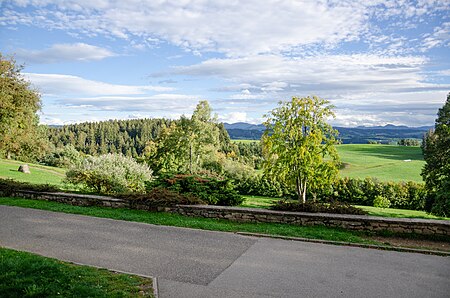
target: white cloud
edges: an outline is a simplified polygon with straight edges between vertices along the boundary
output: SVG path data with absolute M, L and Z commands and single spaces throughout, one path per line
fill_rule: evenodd
M 227 113 L 219 116 L 219 121 L 226 123 L 246 122 L 248 122 L 247 115 L 247 113 L 243 112 L 230 112 L 232 113 Z
M 94 96 L 103 95 L 132 95 L 147 94 L 150 92 L 162 92 L 174 90 L 172 89 L 174 88 L 158 86 L 143 86 L 123 85 L 113 84 L 85 79 L 77 76 L 57 74 L 24 73 L 25 77 L 45 95 L 53 95 L 64 96 L 77 95 L 75 96 L 86 95 Z
M 387 92 L 433 88 L 449 88 L 444 86 L 423 83 L 425 79 L 421 72 L 427 61 L 425 57 L 406 56 L 396 57 L 361 54 L 359 55 L 326 55 L 317 57 L 299 58 L 289 58 L 272 55 L 247 57 L 246 58 L 212 59 L 190 66 L 175 67 L 167 74 L 190 75 L 195 76 L 218 77 L 233 83 L 233 86 L 252 86 L 252 93 L 258 92 L 289 92 L 314 93 L 318 91 L 331 91 L 340 93 L 368 91 Z M 247 94 L 242 94 L 243 98 Z
M 38 51 L 34 50 L 19 49 L 15 50 L 17 58 L 32 63 L 54 63 L 72 61 L 85 61 L 100 60 L 117 55 L 107 49 L 83 43 L 75 43 L 73 44 L 53 44 L 50 48 Z
M 424 40 L 423 38 L 421 50 L 426 51 L 432 48 L 438 47 L 441 46 L 450 47 L 450 22 L 447 22 L 442 24 L 442 25 L 435 28 L 433 33 L 429 33 L 424 35 Z
M 411 17 L 420 17 L 445 8 L 445 1 L 434 1 L 433 6 L 421 0 L 419 5 L 408 1 L 391 2 L 379 1 L 262 1 L 257 0 L 239 1 L 228 1 L 224 0 L 207 2 L 201 0 L 185 1 L 97 1 L 61 0 L 29 1 L 12 1 L 23 6 L 36 8 L 28 12 L 20 12 L 5 8 L 0 19 L 0 23 L 5 25 L 32 24 L 47 28 L 60 29 L 93 36 L 98 35 L 108 35 L 123 39 L 137 38 L 144 42 L 159 42 L 163 40 L 192 51 L 215 51 L 224 53 L 230 56 L 244 56 L 265 53 L 277 53 L 312 44 L 319 44 L 332 47 L 343 41 L 357 40 L 371 33 L 369 23 L 371 16 L 379 18 L 391 18 L 407 15 Z

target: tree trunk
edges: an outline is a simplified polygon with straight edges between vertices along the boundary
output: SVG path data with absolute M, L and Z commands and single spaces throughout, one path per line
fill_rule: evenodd
M 303 184 L 301 180 L 298 176 L 296 179 L 296 189 L 298 197 L 298 201 L 304 203 L 306 202 L 306 178 Z
M 189 150 L 189 169 L 191 175 L 192 173 L 192 146 L 190 143 Z

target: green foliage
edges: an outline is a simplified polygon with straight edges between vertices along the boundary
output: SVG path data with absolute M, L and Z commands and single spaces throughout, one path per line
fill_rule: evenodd
M 159 207 L 169 207 L 177 205 L 202 205 L 206 203 L 198 198 L 192 195 L 188 194 L 181 194 L 177 192 L 170 190 L 166 188 L 158 187 L 152 189 L 144 194 L 131 193 L 129 194 L 119 194 L 114 196 L 129 201 L 132 209 L 136 206 L 146 206 L 148 210 L 153 210 Z
M 263 164 L 262 146 L 260 141 L 244 142 L 234 142 L 237 148 L 236 153 L 236 157 L 239 161 L 256 169 L 261 169 Z
M 398 145 L 403 146 L 420 146 L 420 141 L 416 139 L 401 139 L 398 143 Z
M 369 178 L 363 179 L 341 178 L 334 183 L 331 188 L 319 194 L 318 199 L 325 201 L 330 200 L 335 201 L 346 202 L 352 204 L 370 206 L 374 206 L 374 201 L 378 195 L 389 200 L 392 208 L 397 208 L 413 210 L 424 210 L 426 199 L 425 185 L 412 182 L 383 182 Z
M 65 125 L 61 127 L 52 127 L 48 128 L 48 138 L 52 144 L 58 148 L 62 148 L 67 145 L 72 145 L 79 151 L 85 154 L 94 155 L 100 155 L 108 153 L 119 153 L 136 158 L 144 156 L 148 141 L 155 140 L 164 126 L 169 126 L 172 120 L 160 119 L 134 119 L 132 120 L 113 120 L 98 122 L 88 122 L 77 124 Z
M 228 179 L 220 180 L 213 178 L 207 178 L 194 175 L 174 175 L 168 174 L 159 176 L 156 180 L 149 185 L 150 188 L 155 187 L 162 187 L 183 194 L 190 194 L 209 204 L 227 206 L 234 206 L 242 203 L 243 199 L 237 192 L 234 187 L 232 181 Z
M 391 204 L 390 200 L 382 196 L 378 195 L 379 196 L 376 196 L 373 202 L 373 206 L 375 207 L 384 208 L 388 208 L 392 205 Z
M 235 180 L 236 188 L 240 194 L 245 195 L 267 196 L 272 197 L 281 197 L 284 195 L 290 195 L 291 193 L 287 187 L 283 185 L 278 181 L 264 176 L 259 174 L 251 175 L 240 180 Z
M 316 193 L 331 183 L 338 174 L 338 156 L 335 148 L 337 131 L 332 128 L 325 120 L 333 115 L 332 108 L 326 100 L 314 96 L 302 98 L 293 97 L 290 102 L 279 102 L 279 107 L 271 111 L 264 123 L 266 127 L 262 140 L 265 159 L 264 166 L 264 172 L 267 176 L 278 180 L 294 188 L 300 201 L 305 202 L 308 190 L 315 198 Z
M 364 215 L 368 213 L 363 210 L 350 205 L 351 204 L 337 202 L 325 203 L 313 202 L 309 201 L 304 203 L 292 202 L 293 201 L 280 200 L 271 206 L 271 209 L 275 210 L 284 211 L 302 212 L 319 213 L 349 214 L 358 215 Z
M 66 180 L 71 183 L 76 184 L 80 184 L 99 193 L 111 194 L 129 192 L 145 192 L 145 182 L 152 179 L 152 171 L 146 165 L 140 164 L 130 157 L 126 157 L 120 154 L 107 154 L 95 157 L 86 157 L 82 162 L 71 167 L 66 173 Z
M 435 123 L 435 130 L 427 133 L 424 138 L 422 145 L 422 149 L 425 161 L 425 165 L 422 171 L 422 176 L 429 194 L 428 210 L 437 215 L 442 216 L 450 216 L 450 127 L 450 93 L 449 93 L 445 104 L 438 112 L 438 116 Z
M 139 291 L 143 288 L 148 288 L 152 283 L 151 279 L 145 279 L 141 277 L 129 275 L 113 273 L 104 269 L 98 269 L 86 266 L 79 266 L 40 256 L 25 252 L 16 251 L 4 248 L 0 248 L 0 292 L 2 297 L 114 297 L 154 297 L 149 291 L 143 295 Z
M 217 124 L 210 114 L 211 109 L 207 101 L 200 101 L 190 120 L 183 115 L 178 122 L 174 122 L 169 126 L 163 128 L 156 142 L 152 143 L 147 158 L 151 167 L 158 173 L 183 173 L 188 172 L 192 174 L 204 170 L 206 165 L 211 166 L 211 161 L 220 149 L 219 141 L 221 135 Z
M 17 65 L 14 59 L 4 57 L 0 52 L 0 151 L 0 155 L 5 156 L 9 159 L 13 157 L 28 161 L 32 161 L 44 154 L 48 147 L 48 144 L 45 139 L 45 132 L 43 127 L 38 125 L 39 121 L 37 114 L 41 107 L 41 103 L 40 96 L 37 91 L 32 89 L 29 82 L 25 80 L 21 73 L 22 67 Z
M 76 149 L 72 144 L 68 144 L 62 148 L 58 148 L 53 151 L 42 158 L 40 162 L 46 165 L 51 166 L 62 168 L 68 168 L 81 162 L 83 158 L 82 154 L 78 151 Z

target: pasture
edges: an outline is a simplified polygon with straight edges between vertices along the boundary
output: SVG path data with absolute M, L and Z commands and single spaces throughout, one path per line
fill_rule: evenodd
M 374 177 L 382 181 L 406 181 L 423 182 L 420 173 L 425 163 L 423 159 L 422 152 L 420 147 L 411 147 L 390 145 L 368 144 L 348 144 L 336 146 L 343 165 L 340 171 L 340 177 L 360 178 L 363 179 L 367 177 Z
M 12 160 L 0 159 L 0 178 L 10 178 L 18 181 L 36 184 L 49 184 L 58 186 L 62 186 L 62 181 L 65 176 L 65 169 L 40 165 L 36 164 L 17 161 Z M 19 166 L 23 164 L 28 164 L 30 169 L 31 174 L 26 174 L 18 171 Z

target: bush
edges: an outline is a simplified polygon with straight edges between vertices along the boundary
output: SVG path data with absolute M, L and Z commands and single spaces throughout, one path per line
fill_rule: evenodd
M 245 195 L 267 196 L 272 197 L 276 197 L 289 196 L 293 193 L 288 188 L 276 180 L 270 179 L 258 174 L 256 174 L 251 176 L 243 178 L 242 180 L 235 180 L 236 188 L 240 194 Z
M 69 144 L 62 148 L 57 149 L 43 157 L 40 161 L 42 163 L 49 166 L 59 167 L 64 168 L 68 168 L 77 164 L 82 161 L 82 154 L 76 150 L 73 145 Z
M 376 196 L 373 202 L 373 206 L 375 207 L 382 208 L 389 208 L 391 204 L 391 202 L 386 198 L 382 196 L 378 195 L 379 196 Z
M 427 196 L 424 184 L 412 182 L 381 182 L 376 179 L 371 178 L 367 178 L 363 180 L 350 178 L 341 178 L 334 183 L 329 191 L 318 194 L 318 201 L 339 201 L 353 204 L 369 206 L 374 206 L 374 201 L 377 196 L 381 196 L 389 200 L 392 205 L 389 207 L 413 210 L 425 210 L 425 205 Z
M 2 196 L 8 196 L 12 195 L 15 191 L 20 190 L 24 190 L 42 192 L 54 192 L 61 191 L 60 189 L 52 185 L 46 184 L 32 184 L 23 182 L 19 182 L 11 179 L 4 179 L 0 178 L 0 192 Z
M 301 203 L 283 200 L 280 200 L 274 204 L 271 208 L 272 210 L 285 211 L 301 212 L 322 213 L 347 214 L 360 215 L 364 215 L 368 213 L 363 210 L 353 206 L 347 203 L 333 202 L 329 203 L 309 202 Z
M 146 165 L 138 164 L 133 158 L 115 154 L 108 154 L 95 157 L 87 157 L 80 163 L 70 168 L 66 174 L 66 181 L 75 184 L 80 184 L 99 193 L 112 194 L 132 192 L 145 192 L 145 182 L 152 180 L 152 172 Z
M 154 188 L 145 194 L 138 194 L 136 193 L 115 195 L 115 197 L 121 198 L 129 201 L 132 208 L 137 205 L 142 205 L 146 206 L 150 209 L 157 207 L 169 207 L 177 205 L 199 205 L 206 204 L 205 202 L 192 195 L 186 195 L 175 192 L 165 188 Z
M 163 175 L 148 185 L 148 188 L 161 187 L 183 194 L 190 194 L 209 204 L 227 206 L 233 206 L 241 204 L 244 199 L 235 190 L 231 180 L 227 179 L 219 180 L 220 179 L 202 177 L 194 175 Z

